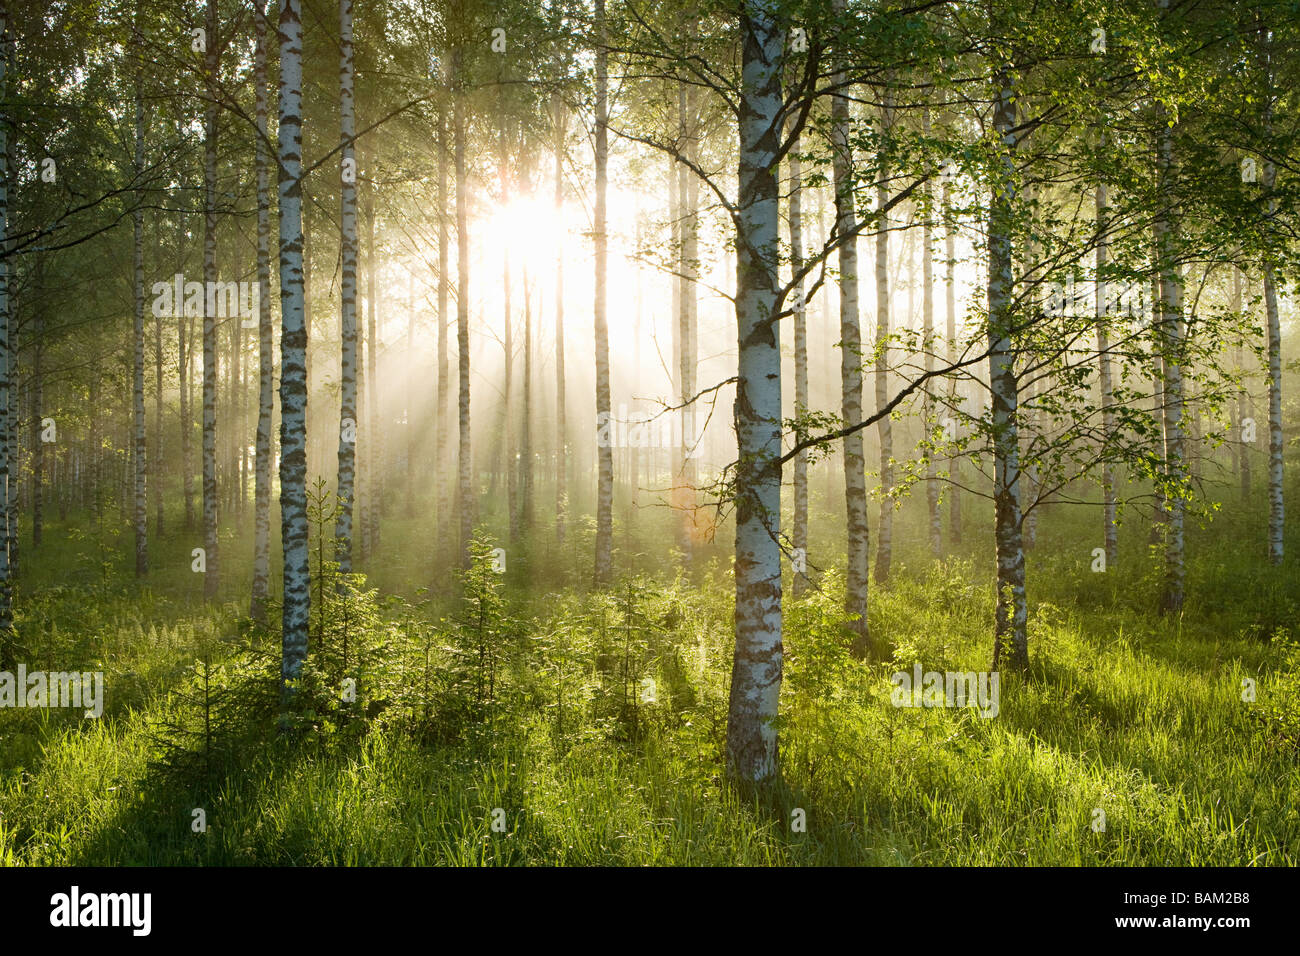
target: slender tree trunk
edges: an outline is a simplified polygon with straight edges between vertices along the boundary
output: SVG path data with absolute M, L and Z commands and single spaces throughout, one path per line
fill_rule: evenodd
M 164 388 L 163 323 L 161 314 L 155 316 L 154 331 L 155 411 L 153 465 L 151 483 L 151 491 L 154 503 L 156 540 L 161 542 L 164 530 L 163 474 Z M 158 230 L 155 226 L 154 232 L 155 244 L 158 240 Z M 38 413 L 34 420 L 38 427 L 40 418 Z M 34 447 L 33 452 L 40 455 L 40 450 Z M 39 439 L 39 429 L 35 434 Z
M 1186 466 L 1183 429 L 1184 405 L 1184 386 L 1182 360 L 1184 329 L 1182 310 L 1182 284 L 1177 263 L 1177 210 L 1167 204 L 1154 221 L 1160 290 L 1158 324 L 1164 388 L 1163 416 L 1166 474 L 1169 490 L 1166 496 L 1165 557 L 1165 586 L 1161 609 L 1170 613 L 1180 613 L 1184 600 L 1184 533 Z M 1157 166 L 1162 195 L 1169 196 L 1177 175 L 1173 146 L 1173 132 L 1166 123 L 1158 125 Z
M 409 377 L 402 396 L 403 404 L 402 419 L 405 437 L 403 477 L 403 514 L 408 520 L 414 516 L 414 488 L 416 481 L 416 467 L 415 462 L 417 446 L 415 436 L 413 398 Z M 414 340 L 417 315 L 417 301 L 415 285 L 415 271 L 408 271 L 408 302 L 405 350 L 406 356 L 414 356 Z
M 728 773 L 744 784 L 765 783 L 779 774 L 779 742 L 776 721 L 783 668 L 781 603 L 782 597 L 780 531 L 781 366 L 777 296 L 779 281 L 778 151 L 781 125 L 781 84 L 784 31 L 771 0 L 746 0 L 740 16 L 743 46 L 737 226 L 737 276 L 738 378 L 735 411 L 739 458 L 736 487 L 735 604 L 735 648 L 730 689 L 726 751 Z
M 439 113 L 438 169 L 438 273 L 437 388 L 435 417 L 437 458 L 434 469 L 437 486 L 437 516 L 438 542 L 447 541 L 452 510 L 451 499 L 451 482 L 446 465 L 450 431 L 448 402 L 449 394 L 448 361 L 448 310 L 450 283 L 449 268 L 448 186 L 448 157 L 447 128 L 444 115 Z
M 192 427 L 190 395 L 190 367 L 192 344 L 189 334 L 190 318 L 186 313 L 183 303 L 177 302 L 172 308 L 177 321 L 178 345 L 178 374 L 182 491 L 184 499 L 184 527 L 187 532 L 194 530 L 195 525 L 192 456 Z M 187 241 L 184 213 L 178 213 L 178 249 L 180 253 L 177 271 L 184 272 L 185 258 L 184 251 Z
M 564 542 L 566 529 L 567 493 L 567 443 L 564 320 L 564 271 L 563 228 L 557 239 L 555 278 L 556 411 L 556 537 L 558 542 Z M 557 92 L 553 97 L 556 139 L 555 150 L 555 217 L 557 223 L 563 223 L 564 198 L 563 183 L 563 167 L 565 132 L 565 115 L 562 102 Z
M 341 158 L 341 398 L 337 480 L 338 512 L 335 529 L 335 550 L 341 573 L 348 574 L 353 571 L 353 516 L 356 494 L 356 433 L 358 429 L 357 388 L 357 210 L 352 0 L 340 0 L 340 68 Z
M 458 90 L 454 103 L 454 143 L 456 178 L 456 208 L 458 243 L 457 331 L 458 337 L 459 403 L 459 453 L 458 458 L 459 480 L 460 551 L 462 567 L 468 570 L 472 559 L 470 548 L 474 523 L 474 502 L 470 418 L 469 286 L 470 240 L 468 229 L 468 192 L 463 93 Z M 455 56 L 457 83 L 463 82 L 460 76 L 460 56 L 458 50 Z
M 876 191 L 878 207 L 883 211 L 877 227 L 875 271 L 876 275 L 877 315 L 874 379 L 877 408 L 882 408 L 888 403 L 888 341 L 890 333 L 890 289 L 888 265 L 890 218 L 884 210 L 889 199 L 888 178 L 890 173 L 882 164 Z M 876 560 L 873 572 L 874 581 L 879 584 L 888 579 L 892 563 L 893 479 L 892 417 L 886 414 L 878 420 L 881 492 Z M 882 93 L 882 127 L 887 136 L 895 121 L 891 92 L 886 88 Z
M 945 254 L 947 261 L 946 292 L 946 336 L 949 364 L 956 363 L 959 353 L 956 322 L 956 268 L 955 245 L 957 229 L 956 217 L 952 207 L 950 183 L 945 179 L 943 190 L 943 201 L 945 221 Z M 954 455 L 950 467 L 953 484 L 950 490 L 949 507 L 949 536 L 951 544 L 958 544 L 962 541 L 961 475 L 961 455 Z M 962 399 L 958 376 L 954 375 L 950 380 L 949 391 L 949 406 L 952 417 L 954 435 L 961 422 L 959 415 Z
M 29 432 L 33 465 L 32 484 L 32 539 L 33 551 L 41 545 L 43 534 L 45 456 L 44 443 L 41 436 L 44 394 L 43 363 L 45 324 L 43 302 L 38 302 L 35 312 L 35 320 L 32 366 L 32 405 Z M 44 285 L 41 268 L 37 265 L 38 293 L 43 295 Z M 57 480 L 57 466 L 54 474 Z
M 1249 398 L 1246 377 L 1244 355 L 1244 335 L 1239 335 L 1236 350 L 1236 369 L 1242 380 L 1242 386 L 1237 394 L 1236 414 L 1239 481 L 1242 503 L 1249 502 L 1251 487 L 1251 463 L 1249 455 L 1249 444 L 1244 438 L 1245 421 L 1249 414 Z M 1243 309 L 1242 276 L 1240 268 L 1233 266 L 1233 310 L 1244 319 Z
M 205 110 L 204 210 L 205 216 L 203 269 L 206 294 L 203 315 L 203 510 L 206 571 L 204 579 L 204 597 L 209 600 L 215 599 L 219 591 L 218 496 L 216 468 L 216 405 L 217 373 L 216 310 L 211 292 L 217 280 L 216 259 L 217 120 L 216 85 L 219 66 L 217 28 L 217 0 L 207 0 L 206 17 L 207 36 L 206 77 L 208 100 Z
M 1097 326 L 1097 341 L 1103 424 L 1102 451 L 1103 457 L 1102 480 L 1104 540 L 1104 552 L 1108 569 L 1118 561 L 1117 498 L 1114 467 L 1111 459 L 1115 422 L 1114 401 L 1108 330 L 1110 310 L 1108 304 L 1108 285 L 1104 275 L 1109 255 L 1108 226 L 1108 189 L 1104 182 L 1096 186 L 1096 211 L 1098 240 L 1095 254 L 1096 270 L 1096 291 L 1095 314 Z
M 526 262 L 523 267 L 524 309 L 524 366 L 520 455 L 520 520 L 524 534 L 531 534 L 534 515 L 534 504 L 533 495 L 534 483 L 532 437 L 533 351 L 533 323 L 528 269 Z
M 793 504 L 791 544 L 798 562 L 792 577 L 793 595 L 797 599 L 807 591 L 810 582 L 806 571 L 808 540 L 808 457 L 806 448 L 798 453 L 793 462 Z M 810 411 L 808 372 L 807 313 L 803 281 L 801 277 L 794 283 L 794 338 L 795 416 L 797 420 Z M 789 195 L 788 202 L 791 272 L 796 277 L 804 265 L 802 215 L 802 174 L 799 153 L 802 144 L 796 136 L 788 155 Z M 795 428 L 796 443 L 807 437 L 807 429 Z
M 593 228 L 595 255 L 594 334 L 596 374 L 596 400 L 598 451 L 597 523 L 595 546 L 594 581 L 597 586 L 607 586 L 612 578 L 612 549 L 613 461 L 611 441 L 600 439 L 601 423 L 612 429 L 608 333 L 606 310 L 607 239 L 606 232 L 607 120 L 608 98 L 604 0 L 595 0 L 596 34 L 595 194 Z
M 677 164 L 677 196 L 680 206 L 680 236 L 678 320 L 678 370 L 681 437 L 678 453 L 678 467 L 675 483 L 679 524 L 679 543 L 688 564 L 692 561 L 696 533 L 695 520 L 696 485 L 694 411 L 692 400 L 696 391 L 697 352 L 695 346 L 695 317 L 697 306 L 698 236 L 697 207 L 698 185 L 686 162 Z M 682 152 L 689 162 L 695 159 L 692 100 L 686 83 L 678 83 L 678 121 Z
M 514 347 L 511 260 L 508 243 L 503 250 L 502 280 L 504 336 L 503 340 L 504 366 L 502 412 L 503 436 L 498 453 L 504 461 L 507 498 L 508 528 L 509 541 L 517 542 L 519 535 L 519 510 L 513 427 L 513 403 L 512 380 Z M 504 209 L 509 202 L 508 158 L 504 120 L 500 132 L 500 166 L 501 204 Z
M 9 261 L 0 258 L 0 342 L 0 493 L 0 507 L 5 511 L 2 531 L 7 538 L 8 516 L 8 490 L 11 463 L 9 458 L 7 436 L 2 433 L 6 426 L 12 391 L 12 378 L 9 357 L 9 316 L 11 305 L 9 294 Z M 0 666 L 12 664 L 14 639 L 11 572 L 7 539 L 0 549 Z M 0 249 L 8 245 L 8 188 L 10 173 L 8 133 L 10 116 L 4 114 L 0 119 Z M 7 68 L 10 56 L 7 0 L 0 0 L 0 102 L 4 102 L 7 89 Z
M 268 93 L 266 59 L 267 26 L 265 14 L 265 0 L 254 0 L 255 25 L 256 147 L 255 157 L 258 214 L 257 223 L 257 247 L 259 383 L 259 397 L 255 452 L 254 508 L 255 514 L 254 570 L 250 610 L 251 617 L 258 622 L 266 622 L 266 604 L 269 593 L 269 560 L 271 467 L 273 455 L 273 353 L 270 280 L 270 205 L 268 131 Z
M 1011 239 L 1015 193 L 1015 109 L 1011 77 L 1003 71 L 995 79 L 994 127 L 1001 144 L 999 179 L 993 186 L 988 233 L 989 276 L 988 281 L 989 323 L 988 332 L 994 454 L 994 488 L 997 573 L 996 617 L 993 671 L 1004 665 L 1016 670 L 1028 667 L 1025 561 L 1021 535 L 1019 440 L 1017 423 L 1018 389 L 1011 332 L 1014 326 L 1013 253 Z
M 133 515 L 136 577 L 144 577 L 148 572 L 147 489 L 146 482 L 147 458 L 144 386 L 144 280 L 143 197 L 137 195 L 137 204 L 132 214 L 134 279 L 133 377 L 132 394 L 133 424 L 134 506 Z M 145 123 L 141 73 L 137 70 L 135 81 L 135 123 L 134 166 L 137 178 L 143 176 Z M 137 53 L 141 52 L 139 33 L 134 36 Z
M 281 530 L 284 560 L 284 591 L 282 629 L 282 680 L 289 686 L 298 680 L 307 651 L 310 604 L 310 582 L 306 496 L 307 329 L 304 320 L 303 242 L 301 192 L 302 146 L 302 32 L 300 0 L 281 0 L 279 23 L 280 64 L 278 135 L 279 151 L 278 206 L 280 231 L 279 250 L 281 301 Z
M 366 232 L 366 300 L 368 335 L 365 376 L 363 386 L 366 429 L 363 442 L 366 470 L 365 491 L 362 502 L 364 513 L 363 523 L 364 551 L 367 559 L 378 551 L 380 538 L 380 521 L 384 492 L 384 450 L 381 408 L 381 385 L 378 373 L 378 324 L 379 296 L 375 236 L 374 183 L 367 183 L 363 210 Z
M 1265 256 L 1262 266 L 1264 299 L 1267 331 L 1269 431 L 1269 501 L 1268 556 L 1271 565 L 1281 565 L 1284 554 L 1284 539 L 1283 454 L 1284 446 L 1282 412 L 1282 340 L 1276 286 L 1277 265 L 1271 256 Z M 1276 168 L 1272 162 L 1266 162 L 1264 168 L 1264 188 L 1271 193 L 1275 186 Z M 1276 216 L 1277 199 L 1269 198 L 1269 218 Z
M 849 138 L 849 98 L 842 93 L 832 96 L 832 139 L 836 218 L 835 233 L 838 237 L 852 236 L 839 245 L 839 278 L 842 415 L 845 425 L 850 427 L 862 422 L 863 364 L 859 310 L 858 267 L 853 162 L 852 148 Z M 856 634 L 855 649 L 862 656 L 869 650 L 868 605 L 869 569 L 869 540 L 863 435 L 860 428 L 844 438 L 843 458 L 847 527 L 846 611 L 855 617 L 852 626 Z M 835 0 L 834 9 L 841 14 L 845 8 L 845 0 Z M 846 83 L 845 74 L 836 72 L 836 85 Z
M 925 368 L 927 373 L 933 373 L 936 346 L 934 324 L 933 275 L 933 202 L 926 202 L 921 212 L 924 218 L 922 228 L 922 328 L 925 353 Z M 942 523 L 940 509 L 940 487 L 938 479 L 936 457 L 933 453 L 927 453 L 927 506 L 929 522 L 929 542 L 932 556 L 937 559 L 942 557 Z M 934 402 L 927 385 L 924 414 L 925 428 L 932 435 L 935 424 Z M 923 113 L 923 125 L 928 137 L 931 125 L 928 106 Z M 932 199 L 932 194 L 928 184 L 925 188 L 926 199 Z

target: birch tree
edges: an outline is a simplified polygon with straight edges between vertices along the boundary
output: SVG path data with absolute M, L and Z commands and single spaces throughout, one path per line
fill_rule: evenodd
M 11 467 L 7 430 L 8 415 L 12 394 L 12 383 L 10 362 L 9 317 L 11 306 L 9 291 L 10 266 L 8 256 L 0 258 L 0 379 L 0 508 L 4 511 L 0 531 L 7 538 L 10 473 Z M 10 664 L 13 652 L 12 644 L 14 638 L 11 573 L 7 539 L 0 550 L 0 664 Z M 10 172 L 9 115 L 0 115 L 0 248 L 8 253 L 9 182 Z M 7 73 L 10 55 L 9 18 L 7 0 L 0 0 L 0 103 L 7 102 Z
M 1017 423 L 1018 391 L 1012 335 L 1015 322 L 1013 284 L 1013 206 L 1016 195 L 1016 109 L 1010 69 L 1003 67 L 994 76 L 993 130 L 996 140 L 988 226 L 988 336 L 994 466 L 994 494 L 997 573 L 996 580 L 995 639 L 992 670 L 1005 665 L 1017 670 L 1028 667 L 1025 559 L 1021 536 L 1019 439 Z
M 146 482 L 147 461 L 144 384 L 144 270 L 143 197 L 138 195 L 132 217 L 133 241 L 133 284 L 134 318 L 132 363 L 133 459 L 133 518 L 135 553 L 135 573 L 138 578 L 148 574 L 147 494 Z M 142 71 L 137 64 L 135 79 L 134 114 L 134 172 L 138 182 L 143 177 L 144 165 L 145 116 L 142 83 Z M 142 51 L 138 29 L 133 23 L 134 43 L 138 54 Z
M 597 586 L 607 586 L 612 578 L 613 449 L 607 435 L 602 439 L 600 424 L 604 421 L 607 431 L 612 428 L 608 331 L 606 312 L 607 248 L 606 224 L 608 135 L 608 75 L 604 0 L 595 0 L 596 51 L 595 56 L 595 191 L 593 215 L 593 232 L 595 267 L 594 290 L 595 402 L 597 418 L 598 474 L 594 580 Z
M 839 280 L 842 417 L 846 428 L 854 428 L 862 419 L 862 355 L 858 292 L 857 225 L 854 203 L 854 177 L 846 74 L 841 67 L 832 78 L 836 90 L 831 99 L 831 140 L 835 197 L 835 230 L 838 243 Z M 844 438 L 843 457 L 847 527 L 846 611 L 854 617 L 852 625 L 856 633 L 859 653 L 864 653 L 869 639 L 868 619 L 869 543 L 863 438 L 860 430 L 855 430 Z M 841 16 L 845 10 L 845 0 L 834 0 L 834 11 Z
M 307 333 L 304 318 L 303 245 L 301 194 L 302 156 L 302 29 L 300 0 L 281 0 L 279 21 L 280 65 L 278 130 L 279 152 L 278 192 L 281 317 L 281 531 L 284 565 L 284 598 L 282 606 L 282 680 L 289 688 L 298 680 L 307 653 L 310 589 L 306 491 Z
M 781 372 L 778 297 L 779 281 L 778 164 L 783 101 L 781 88 L 784 30 L 775 0 L 745 0 L 740 12 L 742 54 L 739 123 L 739 186 L 736 212 L 738 373 L 735 408 L 738 455 L 735 495 L 735 643 L 729 700 L 726 748 L 727 769 L 734 778 L 748 784 L 766 782 L 778 774 L 779 746 L 776 719 L 783 671 L 781 553 L 779 542 L 781 469 Z
M 206 293 L 202 318 L 203 392 L 202 428 L 204 549 L 205 553 L 204 595 L 207 600 L 215 599 L 219 590 L 218 495 L 216 467 L 216 406 L 217 372 L 216 310 L 213 291 L 217 280 L 216 258 L 217 122 L 217 82 L 219 65 L 218 20 L 218 0 L 207 0 L 205 72 L 207 95 L 204 128 L 204 237 L 203 270 Z
M 341 338 L 340 415 L 337 488 L 338 508 L 335 531 L 336 552 L 340 572 L 346 574 L 352 571 L 353 512 L 355 503 L 357 410 L 357 209 L 352 0 L 339 0 L 340 30 L 341 200 Z
M 267 25 L 264 0 L 254 0 L 255 36 L 254 70 L 256 123 L 255 154 L 257 201 L 257 248 L 259 388 L 258 414 L 255 444 L 254 508 L 255 516 L 254 566 L 250 614 L 255 621 L 264 622 L 269 591 L 269 566 L 271 467 L 273 455 L 273 384 L 274 368 L 271 309 L 270 272 L 270 210 L 267 65 Z

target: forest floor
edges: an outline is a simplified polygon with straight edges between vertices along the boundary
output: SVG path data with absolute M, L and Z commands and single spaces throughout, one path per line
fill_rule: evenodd
M 1295 865 L 1300 862 L 1300 582 L 1293 557 L 1277 569 L 1263 561 L 1263 516 L 1232 506 L 1188 526 L 1188 604 L 1179 618 L 1156 614 L 1160 568 L 1140 519 L 1122 525 L 1120 563 L 1101 574 L 1090 570 L 1101 524 L 1096 508 L 1057 504 L 1044 518 L 1028 563 L 1031 672 L 1001 675 L 999 711 L 891 705 L 894 671 L 988 671 L 992 644 L 991 527 L 971 520 L 953 558 L 937 562 L 926 555 L 923 504 L 907 503 L 899 517 L 892 579 L 871 591 L 871 631 L 894 649 L 892 659 L 865 663 L 849 655 L 839 573 L 826 571 L 819 591 L 786 605 L 781 784 L 757 799 L 736 794 L 722 779 L 731 640 L 731 580 L 724 536 L 699 554 L 694 575 L 667 574 L 668 516 L 642 512 L 633 538 L 620 531 L 618 561 L 639 570 L 604 595 L 567 582 L 586 581 L 591 529 L 575 528 L 562 548 L 539 519 L 535 548 L 508 546 L 504 575 L 481 563 L 464 585 L 430 558 L 434 537 L 392 514 L 368 584 L 315 583 L 312 661 L 291 722 L 277 718 L 278 634 L 247 621 L 251 517 L 222 535 L 223 600 L 205 606 L 189 553 L 197 535 L 165 535 L 146 585 L 131 577 L 129 534 L 114 520 L 49 525 L 38 552 L 24 534 L 17 627 L 26 669 L 103 671 L 107 693 L 101 719 L 59 709 L 0 709 L 0 863 L 28 865 L 207 864 L 510 864 Z M 842 523 L 829 515 L 813 526 L 811 555 L 842 552 Z

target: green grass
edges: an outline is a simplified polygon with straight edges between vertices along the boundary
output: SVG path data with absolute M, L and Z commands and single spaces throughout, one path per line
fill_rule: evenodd
M 227 720 L 214 769 L 168 771 L 179 743 L 166 726 L 193 720 L 178 692 L 195 688 L 192 666 L 205 647 L 219 661 L 273 674 L 275 637 L 242 622 L 251 546 L 244 537 L 223 537 L 223 601 L 205 608 L 183 534 L 163 541 L 147 588 L 130 581 L 120 529 L 76 536 L 52 527 L 40 552 L 25 551 L 18 630 L 29 668 L 105 670 L 109 706 L 99 722 L 58 711 L 0 710 L 0 862 L 19 865 L 146 864 L 767 865 L 771 864 L 1294 865 L 1300 860 L 1300 656 L 1291 640 L 1300 591 L 1293 558 L 1277 569 L 1262 562 L 1258 518 L 1229 508 L 1189 535 L 1188 606 L 1176 620 L 1157 616 L 1158 569 L 1140 524 L 1125 525 L 1120 565 L 1101 575 L 1088 571 L 1099 519 L 1092 508 L 1059 506 L 1040 521 L 1040 542 L 1029 558 L 1031 673 L 1003 676 L 999 716 L 983 720 L 975 710 L 893 708 L 888 675 L 920 661 L 926 669 L 987 670 L 991 656 L 990 528 L 973 521 L 957 554 L 940 564 L 926 556 L 920 503 L 910 501 L 900 514 L 895 574 L 871 593 L 871 627 L 894 648 L 894 660 L 867 664 L 850 658 L 840 612 L 839 574 L 829 568 L 821 592 L 787 609 L 781 784 L 758 798 L 739 796 L 722 778 L 731 619 L 725 540 L 706 550 L 696 579 L 665 576 L 660 542 L 673 540 L 663 517 L 648 511 L 619 543 L 621 560 L 641 573 L 605 598 L 564 581 L 585 581 L 589 534 L 578 524 L 566 549 L 555 549 L 544 522 L 532 548 L 513 549 L 501 590 L 507 609 L 489 649 L 499 662 L 491 701 L 474 700 L 475 658 L 466 652 L 452 576 L 423 553 L 431 539 L 419 525 L 391 515 L 371 584 L 407 599 L 377 603 L 376 635 L 356 635 L 397 685 L 368 716 L 313 712 L 298 732 L 283 733 L 257 712 Z M 842 549 L 842 526 L 829 515 L 813 529 L 811 559 Z M 430 662 L 436 687 L 416 700 L 401 696 L 421 681 L 421 659 Z M 635 687 L 648 676 L 656 681 L 657 699 L 639 703 Z M 193 809 L 204 809 L 208 830 L 193 832 Z M 1256 701 L 1242 700 L 1244 678 L 1255 680 Z M 1105 831 L 1093 832 L 1095 811 L 1105 812 Z

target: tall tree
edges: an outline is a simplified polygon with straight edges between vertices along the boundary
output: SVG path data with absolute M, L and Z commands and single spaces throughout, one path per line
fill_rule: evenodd
M 1178 174 L 1174 149 L 1174 127 L 1165 119 L 1166 108 L 1161 104 L 1157 109 L 1156 158 L 1158 183 L 1163 200 L 1154 220 L 1155 245 L 1159 294 L 1155 307 L 1158 311 L 1157 332 L 1161 369 L 1166 491 L 1164 537 L 1165 563 L 1165 582 L 1161 605 L 1163 610 L 1174 614 L 1181 611 L 1185 597 L 1184 528 L 1186 505 L 1186 455 L 1184 441 L 1184 325 L 1181 276 L 1178 264 L 1178 213 L 1170 194 L 1176 187 Z
M 8 255 L 0 259 L 0 342 L 0 509 L 4 510 L 1 532 L 7 538 L 8 516 L 8 492 L 11 468 L 6 430 L 12 393 L 8 318 L 11 308 L 9 288 L 10 267 Z M 0 551 L 0 666 L 9 664 L 13 655 L 13 616 L 11 571 L 7 539 Z M 9 180 L 10 174 L 9 115 L 0 115 L 0 249 L 8 254 Z M 0 0 L 0 102 L 7 102 L 7 73 L 10 56 L 9 17 L 7 0 Z
M 451 517 L 451 482 L 445 465 L 450 431 L 448 402 L 449 398 L 448 355 L 448 306 L 450 293 L 448 207 L 448 131 L 444 113 L 440 109 L 438 119 L 438 274 L 437 297 L 438 318 L 437 339 L 437 387 L 435 417 L 437 460 L 434 467 L 437 495 L 437 541 L 446 541 Z
M 732 777 L 746 784 L 764 783 L 777 775 L 779 755 L 777 716 L 783 670 L 781 552 L 779 541 L 781 469 L 781 366 L 779 324 L 779 234 L 778 177 L 782 103 L 781 79 L 785 28 L 774 0 L 745 0 L 740 10 L 742 60 L 739 111 L 739 188 L 736 215 L 738 376 L 735 405 L 738 458 L 735 492 L 735 644 L 730 688 L 726 748 L 727 769 Z
M 265 621 L 269 584 L 271 465 L 273 456 L 273 327 L 271 315 L 270 270 L 270 212 L 267 56 L 267 25 L 264 0 L 254 0 L 255 32 L 254 80 L 256 89 L 256 128 L 255 153 L 257 204 L 257 249 L 259 393 L 255 451 L 254 501 L 255 523 L 254 567 L 250 613 L 254 620 Z
M 133 517 L 135 552 L 135 573 L 138 578 L 148 573 L 147 493 L 146 483 L 147 461 L 144 386 L 144 277 L 143 196 L 137 195 L 132 217 L 133 235 L 133 281 L 134 317 L 132 362 L 133 458 Z M 142 180 L 144 173 L 145 118 L 142 68 L 137 64 L 135 76 L 134 172 L 137 182 Z M 133 23 L 133 45 L 138 56 L 142 52 L 138 24 Z
M 993 125 L 996 142 L 988 224 L 988 339 L 994 460 L 994 490 L 997 578 L 993 671 L 1005 665 L 1015 670 L 1028 667 L 1027 614 L 1025 591 L 1025 559 L 1021 533 L 1020 475 L 1018 420 L 1018 390 L 1012 334 L 1015 327 L 1012 236 L 1016 193 L 1016 110 L 1012 76 L 1009 68 L 1001 67 L 993 79 L 994 96 Z
M 301 191 L 302 161 L 302 41 L 301 0 L 281 0 L 279 21 L 280 65 L 278 130 L 279 152 L 278 196 L 281 315 L 281 446 L 280 469 L 281 532 L 284 564 L 284 597 L 282 605 L 282 680 L 288 687 L 298 680 L 306 657 L 310 608 L 310 581 L 306 495 L 307 330 L 304 320 L 303 241 Z
M 565 540 L 567 501 L 567 444 L 564 315 L 564 262 L 563 229 L 556 244 L 555 290 L 556 407 L 556 538 L 560 543 Z M 552 99 L 555 127 L 555 218 L 557 223 L 563 223 L 564 207 L 564 151 L 566 115 L 561 97 L 557 91 Z
M 468 228 L 468 199 L 469 189 L 466 156 L 466 124 L 461 57 L 459 47 L 452 58 L 456 87 L 453 106 L 454 159 L 456 178 L 456 213 L 458 242 L 457 325 L 459 389 L 459 414 L 458 497 L 461 565 L 468 570 L 472 557 L 470 548 L 473 531 L 475 502 L 472 478 L 470 399 L 469 301 L 470 289 L 470 238 Z
M 1108 226 L 1108 188 L 1105 180 L 1099 180 L 1095 192 L 1097 243 L 1095 252 L 1096 282 L 1095 316 L 1097 327 L 1097 342 L 1103 422 L 1102 445 L 1106 457 L 1102 467 L 1104 553 L 1108 567 L 1113 567 L 1118 559 L 1118 537 L 1117 520 L 1118 502 L 1114 468 L 1108 452 L 1108 448 L 1114 437 L 1115 417 L 1110 344 L 1108 333 L 1109 311 L 1109 296 L 1106 272 L 1109 254 Z
M 340 391 L 341 399 L 337 479 L 338 513 L 335 530 L 336 553 L 341 573 L 352 573 L 353 512 L 355 501 L 357 411 L 357 210 L 352 0 L 339 0 L 340 31 L 341 198 L 341 372 Z
M 216 247 L 217 212 L 216 207 L 217 177 L 218 98 L 217 85 L 219 64 L 218 21 L 218 0 L 206 0 L 206 25 L 205 79 L 207 94 L 204 128 L 204 247 L 203 268 L 205 291 L 202 325 L 203 377 L 202 447 L 203 451 L 203 511 L 205 554 L 204 596 L 210 600 L 216 597 L 219 589 L 218 496 L 216 468 L 216 418 L 217 358 L 215 291 L 217 282 Z
M 889 250 L 890 233 L 888 168 L 882 160 L 878 175 L 876 195 L 879 218 L 877 222 L 875 273 L 877 297 L 874 382 L 877 409 L 883 408 L 889 397 L 889 343 L 891 319 L 890 311 Z M 878 421 L 880 476 L 880 502 L 876 558 L 873 575 L 876 584 L 888 580 L 892 561 L 893 525 L 893 444 L 891 415 L 882 415 Z M 883 135 L 890 136 L 895 121 L 892 91 L 886 86 L 882 91 L 881 126 Z
M 796 421 L 811 410 L 808 374 L 807 314 L 802 273 L 804 265 L 802 215 L 802 171 L 799 153 L 801 147 L 800 136 L 795 131 L 787 157 L 789 182 L 788 205 L 791 274 L 794 278 L 794 314 L 793 318 L 795 395 L 794 403 Z M 806 591 L 809 582 L 806 570 L 808 539 L 808 449 L 800 449 L 793 462 L 793 503 L 791 545 L 798 560 L 793 577 L 793 594 L 797 599 Z M 806 437 L 806 430 L 800 427 L 796 431 L 796 442 Z
M 595 110 L 595 191 L 593 221 L 593 234 L 595 251 L 594 328 L 598 462 L 597 519 L 595 546 L 594 579 L 598 586 L 608 585 L 612 577 L 612 559 L 613 451 L 610 440 L 600 440 L 601 422 L 605 423 L 606 431 L 612 428 L 608 334 L 606 311 L 607 249 L 606 221 L 608 90 L 607 44 L 604 0 L 595 0 L 596 51 L 595 56 L 596 105 Z
M 831 102 L 831 136 L 833 175 L 835 194 L 835 233 L 838 244 L 841 366 L 841 412 L 846 429 L 862 422 L 863 365 L 858 291 L 857 220 L 854 204 L 854 177 L 847 76 L 842 67 L 835 71 L 833 82 L 836 89 Z M 858 653 L 865 653 L 868 647 L 869 538 L 862 429 L 855 429 L 844 438 L 843 451 L 847 537 L 846 611 L 852 615 Z M 834 11 L 842 17 L 846 8 L 845 0 L 834 0 Z

